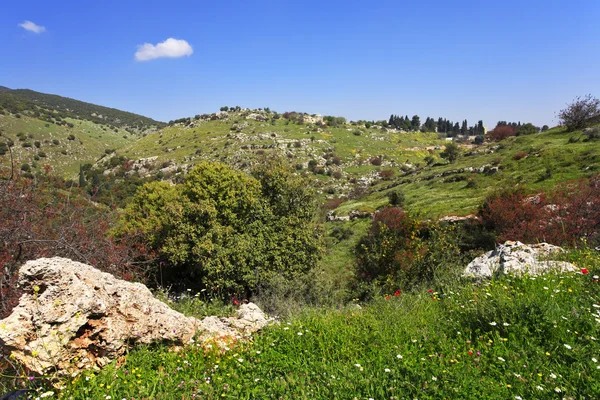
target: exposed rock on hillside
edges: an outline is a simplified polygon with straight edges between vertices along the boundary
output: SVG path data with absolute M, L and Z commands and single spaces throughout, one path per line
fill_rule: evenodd
M 463 273 L 464 276 L 484 278 L 489 278 L 495 275 L 507 274 L 520 275 L 527 273 L 533 275 L 538 275 L 550 270 L 566 272 L 569 271 L 578 271 L 577 267 L 567 262 L 559 261 L 551 261 L 548 259 L 564 250 L 560 247 L 545 243 L 531 245 L 527 245 L 517 241 L 508 241 L 504 244 L 499 246 L 495 249 L 475 259 L 468 265 Z
M 42 374 L 55 370 L 68 373 L 93 367 L 101 367 L 124 353 L 131 345 L 157 343 L 187 344 L 198 333 L 200 339 L 228 343 L 242 338 L 248 334 L 265 326 L 268 321 L 258 307 L 250 303 L 239 308 L 239 318 L 226 318 L 208 317 L 202 321 L 184 316 L 153 297 L 150 291 L 142 284 L 123 281 L 90 266 L 63 258 L 43 258 L 23 264 L 19 272 L 19 284 L 24 292 L 18 305 L 10 316 L 0 322 L 0 341 L 1 351 L 12 356 L 32 371 Z

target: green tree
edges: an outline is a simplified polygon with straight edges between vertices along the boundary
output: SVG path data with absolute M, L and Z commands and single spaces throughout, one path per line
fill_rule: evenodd
M 447 143 L 445 148 L 440 154 L 441 157 L 447 159 L 450 163 L 454 163 L 458 158 L 461 154 L 459 146 L 454 142 L 453 141 Z
M 539 128 L 530 123 L 527 123 L 522 125 L 518 128 L 517 135 L 525 135 L 534 134 L 539 132 Z
M 420 119 L 418 115 L 414 115 L 410 123 L 411 127 L 411 130 L 415 131 L 419 131 L 421 125 L 420 123 Z
M 224 298 L 235 296 L 249 298 L 262 286 L 275 279 L 291 280 L 300 274 L 306 273 L 315 265 L 321 254 L 321 237 L 319 228 L 313 219 L 314 213 L 313 196 L 306 183 L 280 161 L 272 161 L 256 168 L 251 176 L 218 163 L 203 163 L 195 167 L 185 178 L 183 183 L 173 186 L 163 182 L 149 183 L 140 188 L 127 208 L 115 233 L 119 235 L 137 233 L 142 242 L 157 253 L 158 259 L 153 271 L 156 280 L 159 284 L 210 290 L 215 294 Z

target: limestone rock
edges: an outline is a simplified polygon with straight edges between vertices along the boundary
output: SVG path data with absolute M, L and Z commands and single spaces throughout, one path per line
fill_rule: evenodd
M 167 343 L 183 345 L 190 342 L 197 333 L 201 340 L 207 340 L 217 335 L 227 342 L 238 340 L 263 327 L 268 322 L 260 309 L 252 303 L 240 307 L 237 318 L 225 318 L 209 317 L 202 321 L 182 315 L 155 298 L 143 284 L 123 281 L 88 265 L 58 257 L 40 259 L 28 262 L 19 269 L 19 284 L 24 292 L 19 303 L 10 316 L 0 321 L 0 351 L 6 355 L 10 354 L 29 369 L 40 374 L 56 370 L 62 373 L 70 373 L 89 368 L 100 367 L 124 354 L 134 344 Z
M 560 247 L 545 243 L 527 245 L 517 241 L 508 241 L 504 244 L 499 246 L 495 249 L 481 256 L 476 258 L 468 265 L 463 273 L 464 276 L 484 278 L 489 278 L 493 276 L 505 274 L 520 275 L 524 274 L 537 275 L 551 270 L 564 272 L 571 271 L 578 271 L 577 267 L 567 262 L 549 260 L 549 258 L 558 253 L 564 251 Z

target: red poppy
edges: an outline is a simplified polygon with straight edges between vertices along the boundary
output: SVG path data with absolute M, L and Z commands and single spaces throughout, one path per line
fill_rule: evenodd
M 388 300 L 392 297 L 390 295 L 386 295 L 385 298 L 385 300 Z
M 401 295 L 402 292 L 400 290 L 396 290 L 394 294 L 395 297 L 396 295 L 396 297 Z
M 239 301 L 237 299 L 233 299 L 233 305 L 237 306 L 238 304 L 239 306 Z
M 432 289 L 428 289 L 428 292 L 431 293 L 434 291 Z
M 586 268 L 582 268 L 581 271 L 582 274 L 588 274 L 589 272 Z

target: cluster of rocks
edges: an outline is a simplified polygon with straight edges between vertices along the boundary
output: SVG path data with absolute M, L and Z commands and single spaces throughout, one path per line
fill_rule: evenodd
M 122 355 L 132 346 L 138 344 L 167 343 L 178 345 L 207 342 L 212 345 L 225 346 L 245 338 L 253 332 L 264 327 L 269 321 L 258 307 L 250 302 L 238 308 L 238 316 L 230 318 L 207 317 L 202 320 L 186 316 L 169 308 L 166 304 L 156 299 L 144 285 L 120 280 L 91 266 L 62 258 L 43 258 L 23 264 L 19 272 L 19 284 L 24 293 L 10 316 L 0 321 L 0 351 L 18 361 L 34 372 L 44 374 L 53 371 L 70 374 L 85 369 L 101 367 Z
M 549 260 L 565 250 L 561 248 L 547 243 L 542 243 L 530 245 L 524 244 L 518 241 L 508 241 L 499 246 L 495 249 L 486 253 L 470 262 L 463 272 L 463 276 L 478 278 L 489 278 L 505 274 L 516 275 L 538 275 L 548 271 L 569 272 L 574 272 L 580 270 L 574 265 L 569 262 Z

